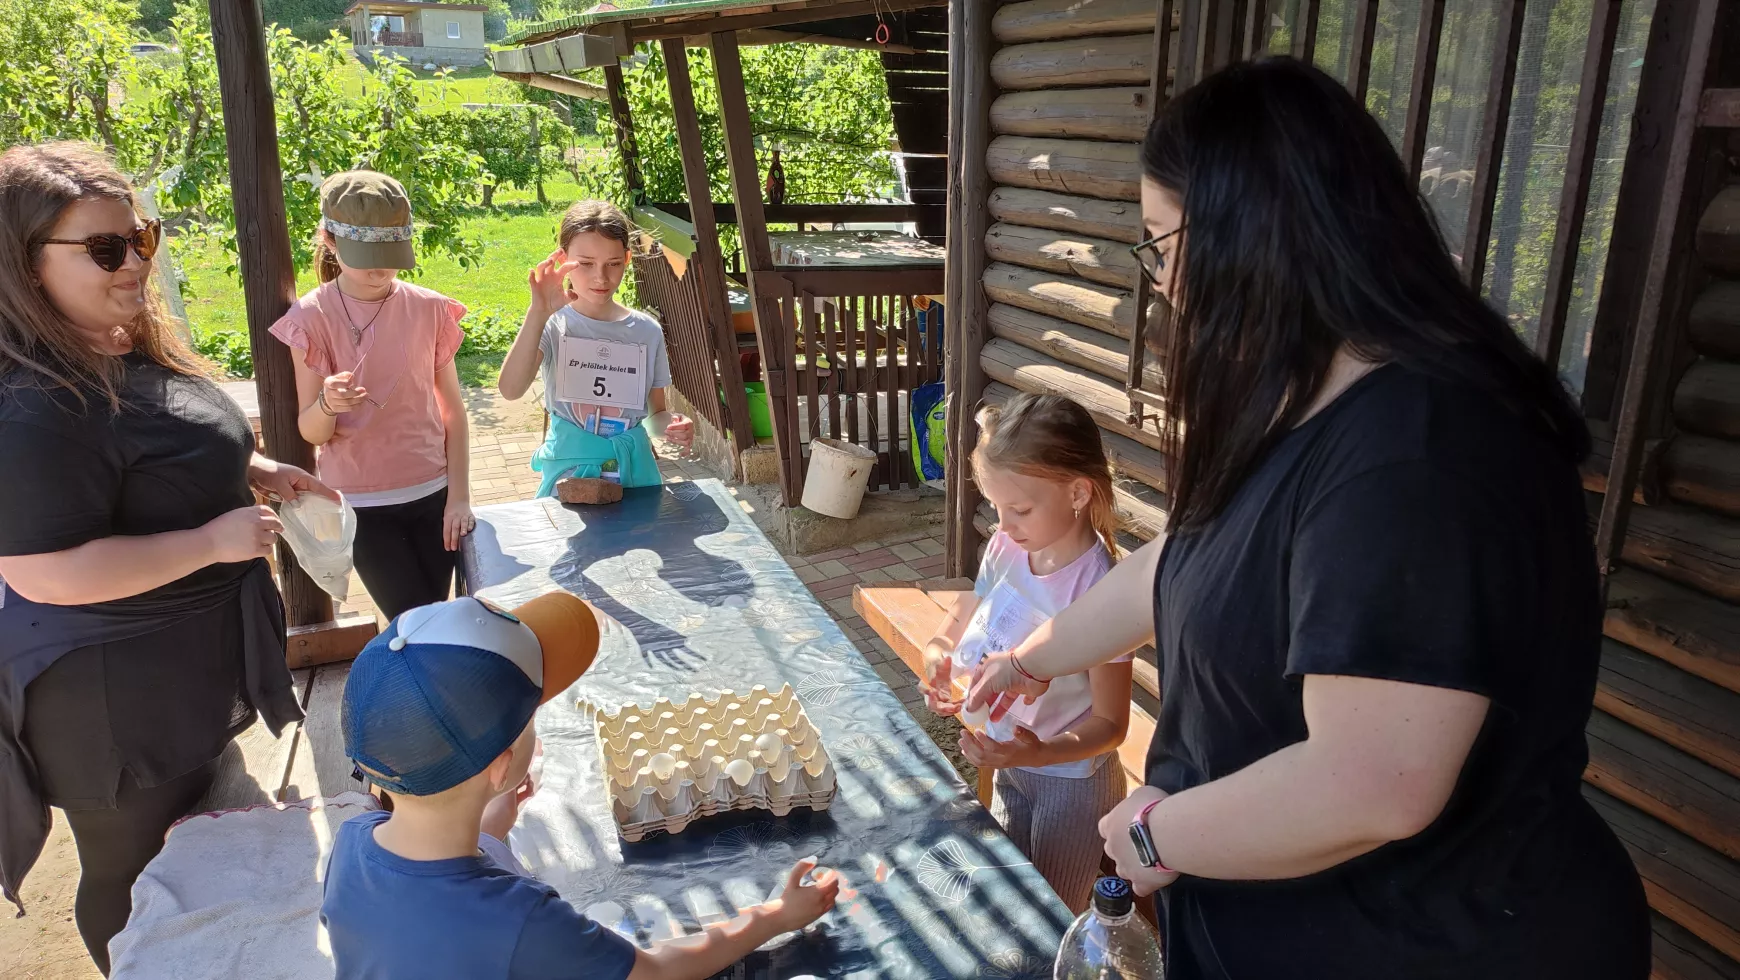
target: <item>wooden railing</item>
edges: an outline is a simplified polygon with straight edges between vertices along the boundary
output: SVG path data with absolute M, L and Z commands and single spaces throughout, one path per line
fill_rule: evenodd
M 910 396 L 914 388 L 942 379 L 940 306 L 921 318 L 922 297 L 942 294 L 942 269 L 784 270 L 777 274 L 787 287 L 778 301 L 783 362 L 794 365 L 788 377 L 768 377 L 775 426 L 781 428 L 784 443 L 806 454 L 811 439 L 836 438 L 875 450 L 879 459 L 870 481 L 870 489 L 916 487 L 924 481 L 913 469 L 910 452 Z M 804 467 L 799 465 L 793 490 L 801 497 Z
M 729 428 L 720 396 L 719 375 L 715 360 L 714 332 L 708 328 L 703 297 L 700 292 L 701 276 L 690 274 L 679 277 L 661 250 L 648 254 L 637 254 L 633 261 L 640 304 L 656 311 L 665 328 L 673 385 L 699 414 L 722 435 Z

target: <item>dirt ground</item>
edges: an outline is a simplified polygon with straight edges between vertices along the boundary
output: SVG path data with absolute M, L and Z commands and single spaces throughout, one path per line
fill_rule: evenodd
M 22 894 L 28 914 L 21 918 L 0 914 L 0 976 L 10 980 L 100 980 L 101 976 L 89 959 L 72 918 L 79 868 L 70 832 L 58 814 L 42 856 L 27 879 Z

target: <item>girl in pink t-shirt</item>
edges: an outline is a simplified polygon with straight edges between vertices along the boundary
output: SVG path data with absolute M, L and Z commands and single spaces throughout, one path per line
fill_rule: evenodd
M 392 619 L 405 609 L 449 598 L 460 538 L 473 528 L 468 479 L 468 426 L 454 359 L 463 337 L 459 324 L 467 308 L 434 291 L 397 280 L 398 270 L 415 268 L 410 205 L 403 187 L 393 178 L 369 170 L 334 174 L 321 186 L 322 224 L 315 243 L 320 286 L 302 296 L 270 331 L 293 349 L 302 436 L 318 448 L 318 473 L 357 510 L 354 565 L 382 615 Z
M 998 512 L 999 524 L 981 561 L 973 596 L 962 601 L 926 650 L 926 702 L 939 714 L 962 716 L 961 752 L 975 766 L 995 769 L 992 813 L 1072 911 L 1085 910 L 1100 866 L 1099 819 L 1125 799 L 1125 777 L 1113 751 L 1124 739 L 1129 718 L 1132 665 L 1129 657 L 1077 674 L 1053 679 L 1047 692 L 1031 703 L 1017 703 L 999 722 L 961 712 L 962 681 L 987 653 L 1012 649 L 1033 630 L 1066 607 L 1109 571 L 1114 553 L 1111 477 L 1097 426 L 1085 409 L 1064 397 L 1020 395 L 980 414 L 980 439 L 971 458 L 977 484 Z

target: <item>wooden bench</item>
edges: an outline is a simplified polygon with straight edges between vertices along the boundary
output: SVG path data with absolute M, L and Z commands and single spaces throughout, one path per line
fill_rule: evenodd
M 873 586 L 859 586 L 854 589 L 854 609 L 890 646 L 915 675 L 923 677 L 923 650 L 961 598 L 972 590 L 972 581 L 962 578 Z M 1154 717 L 1132 702 L 1128 731 L 1117 751 L 1131 789 L 1144 783 L 1146 754 L 1154 733 Z M 993 770 L 980 769 L 978 792 L 982 802 L 989 803 Z

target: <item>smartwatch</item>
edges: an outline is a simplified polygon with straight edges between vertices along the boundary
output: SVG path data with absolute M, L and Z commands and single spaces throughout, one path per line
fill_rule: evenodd
M 1161 863 L 1158 851 L 1146 821 L 1149 814 L 1162 800 L 1155 800 L 1143 807 L 1132 821 L 1128 831 L 1138 860 L 1142 866 L 1165 873 L 1176 873 Z

